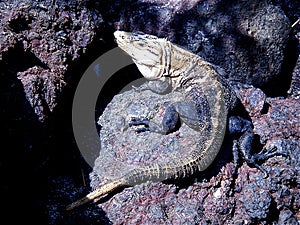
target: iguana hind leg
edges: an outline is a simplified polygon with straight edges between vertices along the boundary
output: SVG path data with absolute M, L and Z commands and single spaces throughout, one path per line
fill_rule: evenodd
M 235 159 L 239 152 L 247 163 L 247 164 L 252 165 L 258 169 L 263 173 L 264 177 L 267 177 L 268 175 L 267 171 L 259 164 L 260 162 L 268 159 L 274 156 L 283 156 L 288 157 L 288 154 L 283 152 L 278 151 L 276 148 L 266 149 L 268 148 L 263 148 L 260 152 L 256 153 L 252 153 L 254 137 L 253 127 L 251 122 L 241 117 L 235 116 L 229 117 L 229 131 L 231 135 L 235 136 L 235 139 L 233 148 Z M 237 167 L 237 165 L 236 158 L 235 163 Z

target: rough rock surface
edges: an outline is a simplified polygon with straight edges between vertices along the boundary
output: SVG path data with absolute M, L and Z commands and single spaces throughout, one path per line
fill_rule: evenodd
M 191 51 L 198 54 L 203 57 L 208 61 L 220 66 L 225 69 L 229 78 L 233 80 L 255 85 L 260 87 L 272 81 L 274 82 L 279 79 L 284 59 L 284 53 L 289 35 L 291 23 L 280 7 L 274 5 L 268 1 L 258 1 L 254 0 L 248 1 L 224 1 L 220 0 L 206 1 L 184 1 L 178 0 L 170 1 L 158 0 L 160 1 L 146 0 L 133 1 L 132 5 L 117 1 L 104 6 L 103 16 L 117 28 L 132 31 L 142 31 L 163 37 L 167 37 L 173 42 L 185 47 Z
M 296 67 L 294 69 L 292 77 L 291 85 L 289 90 L 288 93 L 291 96 L 297 97 L 299 100 L 300 92 L 300 54 L 299 57 L 297 61 Z M 300 32 L 299 35 L 300 37 Z
M 87 175 L 90 170 L 85 170 L 86 166 L 81 159 L 73 139 L 72 129 L 70 121 L 71 116 L 72 86 L 80 77 L 86 66 L 84 62 L 88 56 L 88 50 L 96 46 L 95 51 L 97 55 L 101 53 L 101 44 L 100 35 L 103 22 L 101 15 L 93 9 L 87 9 L 85 1 L 69 0 L 48 0 L 42 1 L 20 0 L 0 1 L 0 106 L 1 142 L 0 170 L 3 181 L 0 186 L 2 203 L 6 208 L 2 211 L 2 221 L 9 221 L 14 224 L 26 223 L 39 224 L 63 224 L 64 218 L 63 209 L 71 200 L 66 197 L 72 196 L 70 192 L 63 198 L 61 193 L 57 194 L 61 189 L 68 190 L 71 180 L 75 186 L 74 174 L 81 174 L 82 169 Z M 50 174 L 61 181 L 48 184 L 47 178 Z M 64 223 L 77 224 L 76 216 Z M 85 223 L 81 219 L 80 224 L 92 224 L 90 219 Z M 76 165 L 81 167 L 77 173 Z
M 4 131 L 1 137 L 3 147 L 0 156 L 1 190 L 1 199 L 5 209 L 2 214 L 2 219 L 7 219 L 12 223 L 63 224 L 103 224 L 105 220 L 103 212 L 96 207 L 87 207 L 66 215 L 63 210 L 66 205 L 91 191 L 82 181 L 82 177 L 90 172 L 76 147 L 71 126 L 71 107 L 76 84 L 88 65 L 105 50 L 115 47 L 112 34 L 115 29 L 138 30 L 166 37 L 226 68 L 229 73 L 238 75 L 238 79 L 247 82 L 263 82 L 278 75 L 278 69 L 282 68 L 283 82 L 276 86 L 268 83 L 269 87 L 274 87 L 274 96 L 286 95 L 287 87 L 282 87 L 284 83 L 290 84 L 290 72 L 282 64 L 282 53 L 286 54 L 284 60 L 293 68 L 299 53 L 295 55 L 297 44 L 284 51 L 289 26 L 300 17 L 299 1 L 287 0 L 259 1 L 261 7 L 244 7 L 247 1 L 207 0 L 194 0 L 190 1 L 140 0 L 125 1 L 55 0 L 36 1 L 24 0 L 0 0 L 0 123 Z M 152 217 L 151 221 L 173 220 L 175 224 L 181 221 L 202 221 L 206 219 L 206 224 L 219 220 L 221 225 L 225 217 L 229 220 L 241 221 L 262 220 L 268 215 L 267 221 L 278 221 L 278 224 L 297 224 L 295 214 L 299 221 L 299 207 L 300 197 L 296 187 L 299 183 L 298 167 L 299 163 L 299 140 L 292 136 L 287 138 L 289 134 L 298 136 L 296 130 L 299 123 L 292 115 L 297 115 L 299 82 L 299 60 L 298 65 L 294 71 L 292 85 L 287 99 L 270 99 L 258 89 L 246 90 L 245 105 L 251 105 L 249 112 L 256 123 L 257 133 L 262 136 L 263 143 L 291 152 L 292 169 L 283 165 L 281 156 L 269 160 L 263 165 L 270 169 L 273 176 L 265 181 L 268 186 L 260 185 L 261 178 L 253 180 L 255 170 L 243 165 L 240 170 L 238 184 L 235 192 L 242 191 L 238 187 L 246 187 L 242 192 L 245 196 L 238 199 L 238 193 L 228 199 L 224 193 L 231 193 L 227 185 L 232 184 L 233 165 L 230 159 L 230 150 L 223 150 L 220 156 L 209 170 L 192 178 L 171 184 L 165 183 L 145 184 L 124 190 L 121 195 L 117 195 L 112 199 L 116 204 L 116 211 L 107 202 L 104 209 L 109 212 L 108 217 L 113 221 L 118 221 L 117 208 L 122 213 L 120 219 L 126 217 L 128 224 L 135 216 L 128 207 L 128 218 L 123 210 L 128 205 L 121 196 L 146 204 L 153 203 L 152 214 L 146 214 L 144 208 L 139 206 L 136 216 Z M 131 198 L 135 189 L 145 191 L 141 198 Z M 255 202 L 249 195 L 261 196 L 259 208 L 254 208 Z M 292 34 L 299 40 L 300 23 L 292 29 Z M 248 75 L 252 71 L 263 72 L 268 78 L 260 77 L 260 74 Z M 158 196 L 166 196 L 164 204 L 157 203 Z M 289 121 L 285 124 L 278 120 L 277 115 Z M 197 195 L 197 199 L 186 200 L 192 197 L 191 193 Z M 174 205 L 165 211 L 165 205 L 171 206 L 173 201 Z M 239 205 L 232 211 L 232 204 Z M 268 116 L 272 107 L 273 115 Z M 264 118 L 271 124 L 262 122 Z M 272 33 L 271 39 L 265 37 Z M 274 219 L 268 216 L 275 215 Z M 257 28 L 259 32 L 252 31 Z
M 188 155 L 192 149 L 196 148 L 197 144 L 196 140 L 200 139 L 199 134 L 184 124 L 177 132 L 168 135 L 164 135 L 151 132 L 144 132 L 137 134 L 134 127 L 128 127 L 131 117 L 146 118 L 151 118 L 158 123 L 161 121 L 164 111 L 166 105 L 170 104 L 171 99 L 183 100 L 184 98 L 181 93 L 172 93 L 162 96 L 154 94 L 150 91 L 146 91 L 142 93 L 136 91 L 132 91 L 122 95 L 115 96 L 113 102 L 106 107 L 105 111 L 98 122 L 101 126 L 100 136 L 101 138 L 101 149 L 100 154 L 95 163 L 94 172 L 99 175 L 101 182 L 105 182 L 111 180 L 119 178 L 130 170 L 147 166 L 156 163 L 162 164 L 174 159 Z
M 125 189 L 115 194 L 106 202 L 100 204 L 110 220 L 115 224 L 229 224 L 242 224 L 257 223 L 268 224 L 284 220 L 297 221 L 300 206 L 299 201 L 300 170 L 299 141 L 300 103 L 294 99 L 268 99 L 261 90 L 248 86 L 236 89 L 251 116 L 255 127 L 255 133 L 261 136 L 261 141 L 269 148 L 276 147 L 290 155 L 290 159 L 279 156 L 267 160 L 263 165 L 270 175 L 265 180 L 259 170 L 249 167 L 245 162 L 240 168 L 238 174 L 234 176 L 234 166 L 230 156 L 231 146 L 225 146 L 214 163 L 205 171 L 186 179 L 160 183 L 146 183 Z M 101 183 L 120 176 L 130 169 L 150 164 L 156 161 L 164 162 L 173 157 L 183 157 L 195 143 L 189 141 L 193 145 L 187 146 L 188 136 L 197 141 L 194 131 L 185 127 L 169 137 L 165 137 L 147 132 L 138 134 L 131 128 L 123 129 L 129 121 L 131 116 L 149 117 L 159 121 L 162 117 L 161 113 L 168 102 L 167 99 L 175 96 L 159 96 L 148 91 L 139 93 L 135 91 L 129 91 L 115 96 L 111 103 L 106 108 L 99 120 L 102 127 L 100 135 L 102 145 L 99 157 L 95 162 L 94 170 L 91 174 L 91 184 L 94 189 Z M 269 109 L 264 109 L 266 104 L 270 104 Z M 289 214 L 288 218 L 283 218 Z
M 74 181 L 70 177 L 62 176 L 58 177 L 49 177 L 49 187 L 50 189 L 48 197 L 46 209 L 47 223 L 49 225 L 63 224 L 68 225 L 92 225 L 107 224 L 109 220 L 105 217 L 105 213 L 99 208 L 92 207 L 88 207 L 81 213 L 76 212 L 70 213 L 65 212 L 65 204 L 61 199 L 65 199 L 70 202 L 75 196 L 79 194 L 81 195 L 86 194 L 89 188 L 87 186 L 83 186 L 77 190 L 74 186 Z M 76 189 L 76 193 L 74 190 Z
M 67 73 L 69 65 L 76 62 L 94 40 L 99 28 L 103 21 L 101 15 L 87 9 L 84 4 L 76 3 L 76 1 L 61 1 L 56 3 L 50 0 L 41 2 L 25 0 L 23 1 L 10 1 L 0 2 L 0 59 L 9 64 L 14 62 L 9 62 L 11 55 L 23 54 L 27 59 L 26 68 L 20 68 L 24 70 L 17 71 L 17 75 L 24 87 L 27 99 L 41 121 L 44 121 L 57 104 L 57 99 L 68 81 Z
M 289 90 L 288 91 L 289 96 L 293 96 L 299 98 L 300 94 L 300 55 L 298 55 L 298 59 L 293 71 L 292 78 Z M 298 32 L 295 36 L 298 41 L 298 54 L 300 54 L 300 32 Z M 300 27 L 300 21 L 298 26 Z

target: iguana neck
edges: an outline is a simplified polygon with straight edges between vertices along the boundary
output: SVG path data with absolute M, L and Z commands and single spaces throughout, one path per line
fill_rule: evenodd
M 191 71 L 203 61 L 198 55 L 189 52 L 181 48 L 174 44 L 170 43 L 169 46 L 168 50 L 170 51 L 170 63 L 169 70 L 168 72 L 172 80 L 172 84 L 174 88 L 178 88 L 178 87 L 182 86 L 183 82 L 195 73 L 191 73 Z

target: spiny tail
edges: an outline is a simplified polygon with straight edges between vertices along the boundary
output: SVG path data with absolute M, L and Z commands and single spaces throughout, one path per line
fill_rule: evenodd
M 92 201 L 120 187 L 125 185 L 125 180 L 121 178 L 121 179 L 116 180 L 106 184 L 100 187 L 94 191 L 90 193 L 83 198 L 79 200 L 72 203 L 66 207 L 66 210 L 69 211 L 77 207 Z

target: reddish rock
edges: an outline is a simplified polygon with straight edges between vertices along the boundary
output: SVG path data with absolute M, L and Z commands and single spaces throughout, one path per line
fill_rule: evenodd
M 262 174 L 258 169 L 250 167 L 244 162 L 235 176 L 233 163 L 225 160 L 227 155 L 221 150 L 219 156 L 212 165 L 206 171 L 196 174 L 186 180 L 179 179 L 168 184 L 164 183 L 146 183 L 125 189 L 115 194 L 106 202 L 100 204 L 110 220 L 116 224 L 133 224 L 140 223 L 155 224 L 159 223 L 168 224 L 196 224 L 209 223 L 224 224 L 249 223 L 253 222 L 268 223 L 275 222 L 282 210 L 289 208 L 292 213 L 289 218 L 295 220 L 299 206 L 299 201 L 294 201 L 299 195 L 300 171 L 297 141 L 299 133 L 296 128 L 299 121 L 298 101 L 292 98 L 286 99 L 275 99 L 267 98 L 261 90 L 250 86 L 243 86 L 237 92 L 251 115 L 256 133 L 261 136 L 262 143 L 267 142 L 266 148 L 271 149 L 275 146 L 280 150 L 289 154 L 290 159 L 280 156 L 272 157 L 261 165 L 267 170 L 269 177 L 264 179 Z M 118 124 L 110 124 L 109 121 L 120 121 L 117 117 L 142 113 L 144 117 L 155 110 L 162 111 L 154 105 L 160 101 L 156 96 L 148 92 L 139 93 L 138 102 L 134 90 L 116 96 L 108 106 L 99 120 L 102 126 L 101 139 L 103 144 L 92 174 L 92 185 L 94 189 L 100 183 L 117 176 L 121 175 L 133 166 L 142 166 L 154 160 L 162 162 L 179 149 L 175 148 L 180 145 L 181 139 L 176 140 L 177 144 L 167 145 L 168 142 L 160 142 L 155 135 L 147 139 L 147 134 L 140 134 L 147 143 L 138 141 L 132 138 L 128 139 L 124 138 L 124 131 L 120 137 L 120 129 Z M 165 155 L 159 151 L 151 148 L 151 142 L 160 143 L 162 150 L 169 152 Z M 190 131 L 183 129 L 178 132 L 179 137 L 185 137 L 184 132 Z M 181 147 L 177 157 L 184 153 L 188 150 Z M 154 119 L 161 119 L 161 115 L 154 115 Z M 120 138 L 123 142 L 123 149 L 119 145 Z M 133 149 L 139 146 L 139 152 Z M 131 137 L 140 135 L 132 133 Z M 273 113 L 280 110 L 281 114 Z M 119 134 L 112 138 L 112 134 Z M 131 140 L 135 140 L 132 147 Z M 148 150 L 144 152 L 145 145 Z M 265 104 L 270 104 L 266 109 Z M 160 103 L 161 107 L 166 104 Z
M 37 220 L 48 212 L 46 224 L 97 224 L 108 223 L 109 218 L 113 223 L 138 224 L 184 224 L 238 224 L 261 223 L 296 224 L 300 217 L 299 132 L 299 59 L 294 71 L 288 98 L 267 98 L 263 92 L 252 87 L 242 88 L 240 96 L 254 123 L 256 132 L 267 149 L 277 148 L 289 154 L 290 158 L 274 157 L 263 163 L 270 176 L 264 180 L 259 171 L 244 164 L 239 168 L 237 177 L 235 177 L 233 164 L 227 155 L 229 147 L 224 148 L 212 166 L 206 172 L 197 174 L 193 177 L 168 183 L 147 183 L 123 190 L 101 205 L 106 212 L 106 219 L 103 211 L 93 205 L 66 215 L 63 210 L 66 205 L 85 194 L 76 182 L 70 179 L 70 170 L 81 171 L 77 179 L 81 181 L 83 163 L 72 168 L 75 156 L 74 151 L 63 159 L 62 154 L 75 146 L 67 145 L 75 140 L 66 138 L 67 131 L 73 129 L 63 127 L 63 118 L 57 118 L 56 129 L 51 136 L 48 132 L 49 127 L 37 127 L 36 115 L 39 121 L 45 121 L 54 109 L 68 110 L 65 105 L 58 105 L 58 99 L 70 82 L 75 79 L 73 71 L 79 61 L 86 59 L 86 52 L 90 50 L 99 55 L 101 50 L 92 44 L 103 36 L 107 49 L 114 47 L 112 33 L 116 28 L 134 31 L 142 31 L 165 37 L 202 56 L 206 59 L 225 68 L 230 78 L 259 86 L 266 84 L 281 72 L 288 78 L 288 71 L 281 71 L 284 60 L 284 53 L 291 24 L 299 18 L 299 1 L 234 1 L 212 0 L 175 1 L 154 0 L 120 1 L 51 1 L 9 0 L 0 2 L 0 10 L 1 122 L 4 126 L 3 144 L 10 147 L 3 150 L 0 164 L 4 182 L 1 192 L 10 198 L 3 201 L 6 210 L 12 212 L 13 216 L 3 213 L 13 223 L 18 218 L 23 222 L 45 222 L 45 218 Z M 155 154 L 142 155 L 137 152 L 134 157 L 126 159 L 128 163 L 138 163 L 144 159 L 155 159 Z M 46 178 L 50 172 L 63 175 L 58 177 L 49 177 L 50 182 L 43 186 L 41 177 Z M 92 186 L 100 183 L 99 175 L 91 174 Z M 52 137 L 60 134 L 63 143 L 53 143 Z M 283 89 L 280 82 L 275 89 L 275 95 Z M 50 160 L 55 166 L 54 172 L 47 167 Z M 42 168 L 47 171 L 37 178 L 36 174 Z M 298 24 L 293 29 L 294 34 L 300 33 Z M 60 158 L 63 165 L 58 165 L 53 158 Z M 20 202 L 26 204 L 20 211 L 17 206 Z M 287 55 L 294 54 L 295 47 Z M 54 150 L 58 151 L 58 155 L 53 155 Z M 49 146 L 51 154 L 45 149 Z M 105 31 L 101 28 L 105 23 Z
M 58 96 L 62 91 L 66 83 L 68 70 L 83 54 L 95 39 L 103 21 L 101 15 L 87 9 L 84 3 L 75 3 L 75 1 L 70 4 L 58 1 L 54 3 L 53 1 L 35 2 L 26 0 L 22 1 L 8 1 L 0 3 L 0 60 L 9 61 L 7 55 L 19 54 L 30 55 L 28 60 L 30 64 L 26 65 L 28 70 L 24 71 L 16 71 L 24 86 L 27 98 L 39 119 L 43 121 L 55 107 Z M 9 64 L 13 62 L 6 62 Z
M 269 1 L 230 1 L 215 0 L 171 1 L 161 0 L 157 1 L 149 0 L 135 1 L 129 5 L 121 1 L 100 5 L 105 8 L 103 15 L 111 24 L 115 24 L 114 29 L 119 29 L 129 31 L 141 31 L 162 37 L 166 37 L 173 42 L 180 45 L 201 56 L 208 61 L 225 69 L 228 77 L 233 80 L 255 85 L 260 87 L 279 78 L 284 59 L 284 49 L 286 48 L 290 30 L 290 21 L 281 8 L 273 4 Z

